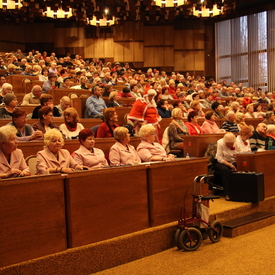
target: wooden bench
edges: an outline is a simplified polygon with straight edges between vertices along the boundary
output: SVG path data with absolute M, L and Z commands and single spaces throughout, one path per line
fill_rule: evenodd
M 67 248 L 64 196 L 64 179 L 60 174 L 55 175 L 41 176 L 36 176 L 21 178 L 1 179 L 0 188 L 0 256 L 0 267 L 2 267 L 24 261 L 63 251 Z
M 207 174 L 207 158 L 197 158 L 195 159 L 186 159 L 167 162 L 161 162 L 151 163 L 148 172 L 149 212 L 150 226 L 155 226 L 179 220 L 181 207 L 185 205 L 188 207 L 188 214 L 190 214 L 192 203 L 193 183 L 195 176 L 203 174 Z M 203 194 L 208 194 L 208 187 L 205 183 L 203 187 Z M 185 196 L 186 191 L 187 192 L 186 199 Z
M 66 178 L 65 188 L 67 216 L 68 234 L 68 247 L 70 248 L 108 239 L 136 231 L 145 229 L 149 227 L 148 220 L 148 214 L 146 165 L 137 165 L 137 166 L 106 168 L 89 171 L 80 172 L 68 175 Z
M 190 157 L 203 157 L 206 150 L 209 144 L 215 142 L 224 136 L 224 132 L 220 134 L 205 134 L 194 136 L 190 136 L 188 135 L 184 137 L 184 154 L 188 153 Z
M 257 152 L 255 153 L 237 154 L 237 165 L 238 171 L 248 171 L 261 172 L 264 174 L 265 192 L 265 196 L 266 198 L 275 195 L 275 191 L 274 176 L 275 178 L 274 165 L 275 151 L 271 150 L 272 151 Z
M 18 97 L 18 95 L 27 93 L 30 91 L 31 83 L 32 80 L 39 80 L 39 77 L 37 76 L 18 75 L 11 75 L 6 77 L 6 81 L 12 85 L 13 87 L 13 91 Z M 29 86 L 25 87 L 24 82 L 25 79 L 31 80 L 29 82 Z
M 43 150 L 44 146 L 44 141 L 42 140 L 33 140 L 35 141 L 19 142 L 18 147 L 18 148 L 22 150 L 25 158 L 26 158 L 31 155 L 36 155 L 38 151 Z M 104 154 L 107 155 L 111 147 L 116 141 L 114 138 L 96 138 L 95 141 L 95 147 L 100 149 L 103 150 Z M 79 140 L 65 140 L 65 144 L 64 144 L 63 148 L 68 150 L 71 153 L 78 149 L 80 145 Z M 130 144 L 134 146 L 136 148 L 140 142 L 140 138 L 138 137 L 131 137 L 131 139 Z

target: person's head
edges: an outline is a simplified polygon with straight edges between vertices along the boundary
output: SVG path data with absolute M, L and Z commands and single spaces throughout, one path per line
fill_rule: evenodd
M 18 142 L 17 141 L 16 137 L 17 129 L 11 125 L 6 125 L 1 127 L 0 128 L 0 147 L 4 153 L 5 154 L 10 154 L 15 150 L 16 150 Z
M 4 83 L 2 86 L 2 95 L 6 95 L 7 93 L 11 93 L 13 89 L 13 86 L 12 85 L 8 83 Z
M 216 102 L 213 102 L 211 106 L 212 110 L 217 111 L 219 111 L 221 108 L 220 104 L 221 105 L 219 102 L 215 101 Z
M 95 86 L 94 86 L 92 90 L 92 94 L 97 97 L 100 97 L 102 94 L 102 89 L 97 85 Z
M 67 109 L 69 106 L 70 108 L 71 102 L 71 101 L 69 97 L 67 96 L 63 96 L 60 100 L 61 107 L 63 110 L 63 111 Z
M 127 144 L 130 140 L 130 135 L 128 129 L 126 127 L 122 127 L 122 126 L 120 127 L 116 127 L 114 130 L 113 135 L 114 133 L 114 137 L 117 141 L 121 142 L 125 142 Z
M 3 84 L 6 83 L 6 77 L 4 75 L 0 75 L 0 86 L 1 88 Z
M 65 77 L 63 80 L 63 86 L 64 84 L 68 87 L 70 87 L 71 78 L 69 77 Z
M 172 117 L 175 119 L 183 119 L 183 113 L 181 109 L 179 108 L 174 108 L 172 111 Z
M 147 124 L 149 125 L 144 125 L 140 128 L 139 133 L 141 140 L 144 140 L 150 143 L 153 143 L 155 141 L 156 129 L 153 125 L 151 125 Z
M 45 106 L 40 109 L 39 108 L 38 115 L 40 120 L 43 121 L 52 122 L 53 120 L 53 112 L 51 107 L 49 106 Z
M 268 119 L 274 120 L 274 112 L 272 111 L 268 111 L 267 113 L 266 111 L 265 118 Z
M 199 99 L 200 98 L 198 93 L 193 93 L 192 96 L 193 101 L 198 101 Z
M 274 136 L 275 134 L 275 125 L 274 124 L 271 124 L 267 125 L 267 128 L 266 133 L 267 135 L 271 135 Z
M 42 93 L 42 89 L 40 85 L 37 85 L 33 86 L 33 87 L 31 91 L 31 92 L 36 98 L 40 98 L 40 97 Z
M 18 103 L 17 99 L 15 95 L 11 93 L 6 94 L 3 98 L 3 101 L 5 105 L 5 106 L 9 106 L 15 108 L 18 104 Z
M 91 129 L 85 128 L 86 129 L 82 129 L 79 133 L 79 141 L 81 145 L 82 145 L 89 150 L 91 150 L 94 146 L 95 144 L 94 133 Z
M 61 133 L 58 129 L 51 129 L 45 133 L 44 136 L 44 147 L 49 149 L 51 152 L 56 153 L 61 149 L 64 144 L 64 140 Z
M 252 113 L 254 110 L 254 104 L 248 104 L 246 107 L 246 111 L 250 113 Z
M 225 134 L 223 138 L 223 140 L 226 146 L 233 150 L 234 148 L 234 144 L 236 140 L 236 136 L 233 133 L 229 132 Z
M 248 138 L 252 136 L 252 131 L 251 127 L 247 126 L 242 126 L 240 131 L 239 134 L 241 136 L 242 140 L 245 140 L 250 139 Z M 274 126 L 275 128 L 275 125 Z
M 264 123 L 259 123 L 257 126 L 256 130 L 260 135 L 265 136 L 266 135 L 267 125 Z
M 123 94 L 127 94 L 130 93 L 130 89 L 128 87 L 124 87 L 122 90 Z
M 103 115 L 105 123 L 106 122 L 111 122 L 109 121 L 116 122 L 118 121 L 118 116 L 116 112 L 116 109 L 112 107 L 108 108 L 107 108 L 103 110 Z
M 235 112 L 237 112 L 240 108 L 240 104 L 237 102 L 235 101 L 231 103 L 231 109 Z
M 80 83 L 82 84 L 86 84 L 88 80 L 89 79 L 85 76 L 81 76 L 80 79 Z
M 157 94 L 157 92 L 153 89 L 149 89 L 146 95 L 145 95 L 148 99 L 149 101 L 153 101 L 152 100 Z
M 67 107 L 69 108 L 66 108 L 63 114 L 65 122 L 70 123 L 75 123 L 79 122 L 79 117 L 78 113 L 76 109 L 72 107 Z
M 119 98 L 118 92 L 116 91 L 114 91 L 110 93 L 109 97 L 109 101 L 117 101 Z
M 195 110 L 201 109 L 200 108 L 200 104 L 199 100 L 193 100 L 190 105 L 190 109 L 191 108 Z
M 15 127 L 20 129 L 24 127 L 26 125 L 27 119 L 27 115 L 26 111 L 25 111 L 21 109 L 15 109 L 13 113 L 12 114 L 12 121 L 15 126 Z
M 261 104 L 260 103 L 258 104 L 254 104 L 254 112 L 261 112 L 262 108 Z
M 196 111 L 192 111 L 188 113 L 188 117 L 187 118 L 188 122 L 192 122 L 197 123 L 197 121 L 198 115 Z
M 42 94 L 40 97 L 40 102 L 41 106 L 46 106 L 51 105 L 53 104 L 53 100 L 52 95 L 48 94 Z
M 48 76 L 49 72 L 47 68 L 43 68 L 42 71 L 42 75 L 47 76 Z
M 229 111 L 226 115 L 226 119 L 231 122 L 234 122 L 236 118 L 235 113 L 233 111 Z
M 245 118 L 245 115 L 243 113 L 239 112 L 237 112 L 235 116 L 236 119 L 236 123 L 239 123 L 244 122 Z
M 216 117 L 214 112 L 212 109 L 211 111 L 207 111 L 205 114 L 205 119 L 208 120 L 214 121 Z
M 168 105 L 168 101 L 164 99 L 162 99 L 157 102 L 157 107 L 160 108 L 166 109 L 166 108 Z
M 50 72 L 49 74 L 48 72 L 48 79 L 52 82 L 57 80 L 57 75 L 54 73 Z

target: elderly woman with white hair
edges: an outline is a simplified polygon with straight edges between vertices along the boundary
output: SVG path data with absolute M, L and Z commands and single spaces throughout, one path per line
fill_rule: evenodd
M 8 83 L 4 83 L 2 86 L 0 96 L 0 103 L 4 103 L 3 100 L 4 96 L 9 93 L 13 93 L 13 87 L 12 85 Z
M 223 189 L 224 187 L 224 192 L 226 200 L 230 200 L 229 187 L 229 176 L 231 171 L 237 171 L 236 162 L 236 153 L 240 152 L 241 150 L 239 145 L 236 141 L 236 136 L 232 133 L 226 133 L 223 138 L 218 140 L 217 145 L 217 150 L 215 158 L 216 159 L 216 163 L 214 167 L 214 170 L 220 174 L 221 174 L 221 178 Z
M 18 177 L 29 176 L 30 174 L 29 168 L 25 162 L 23 154 L 21 150 L 17 148 L 18 140 L 17 142 L 16 135 L 17 131 L 16 128 L 10 125 L 0 127 L 0 178 Z
M 239 129 L 237 123 L 235 122 L 236 116 L 234 112 L 233 111 L 229 111 L 226 115 L 226 121 L 221 125 L 221 129 L 223 129 L 227 132 L 238 133 L 239 131 Z
M 138 133 L 141 126 L 145 124 L 152 124 L 155 128 L 155 135 L 158 142 L 160 139 L 160 130 L 159 121 L 161 121 L 161 117 L 159 115 L 156 107 L 157 107 L 154 97 L 158 94 L 157 93 L 154 89 L 150 89 L 147 93 L 143 98 L 137 98 L 127 118 L 134 122 L 135 128 L 135 132 Z
M 68 150 L 61 148 L 64 144 L 64 140 L 62 135 L 60 131 L 56 129 L 50 129 L 44 136 L 44 150 L 37 152 L 36 174 L 62 173 L 71 173 L 76 170 L 83 170 L 83 168 L 89 169 L 88 168 L 80 165 L 73 159 Z
M 109 154 L 110 166 L 115 166 L 130 165 L 137 164 L 141 162 L 140 158 L 137 153 L 135 149 L 132 145 L 129 144 L 130 140 L 130 135 L 128 129 L 125 127 L 118 127 L 116 128 L 115 128 L 113 133 L 116 140 L 116 142 L 111 148 Z
M 69 97 L 67 96 L 63 96 L 60 100 L 60 104 L 55 107 L 58 109 L 60 116 L 63 116 L 64 111 L 69 107 L 70 107 L 71 103 L 71 101 Z
M 137 150 L 139 156 L 142 161 L 144 162 L 159 161 L 174 160 L 174 155 L 167 155 L 165 150 L 162 145 L 157 142 L 155 142 L 155 130 L 154 126 L 150 125 L 143 125 L 140 130 L 139 134 L 141 138 L 141 143 L 138 145 Z

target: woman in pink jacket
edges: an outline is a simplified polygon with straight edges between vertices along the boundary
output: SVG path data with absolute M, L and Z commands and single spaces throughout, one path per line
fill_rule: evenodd
M 111 147 L 109 155 L 110 165 L 110 166 L 114 166 L 131 165 L 141 163 L 141 161 L 134 147 L 135 146 L 133 146 L 129 144 L 130 140 L 130 135 L 127 128 L 125 127 L 116 127 L 114 131 L 114 138 L 117 140 L 115 144 Z
M 60 131 L 56 129 L 48 130 L 44 136 L 44 141 L 45 145 L 44 150 L 37 152 L 36 174 L 62 173 L 71 173 L 76 170 L 83 170 L 84 167 L 78 164 L 71 156 L 69 151 L 65 149 L 61 149 L 64 144 L 64 140 Z
M 18 142 L 16 138 L 16 132 L 17 132 L 16 128 L 11 125 L 7 125 L 0 128 L 0 178 L 20 177 L 25 176 L 29 176 L 30 174 L 29 168 L 26 163 L 22 151 L 19 149 L 17 149 Z
M 205 115 L 205 119 L 206 119 L 203 123 L 201 127 L 201 128 L 205 134 L 214 134 L 224 132 L 225 134 L 225 130 L 219 128 L 215 121 L 216 120 L 216 116 L 214 112 L 215 111 L 207 111 Z
M 94 147 L 95 144 L 94 133 L 93 131 L 87 128 L 83 129 L 79 133 L 80 148 L 74 152 L 73 157 L 76 162 L 80 165 L 88 167 L 89 169 L 100 168 L 104 167 L 109 166 L 104 154 L 104 152 L 100 149 Z

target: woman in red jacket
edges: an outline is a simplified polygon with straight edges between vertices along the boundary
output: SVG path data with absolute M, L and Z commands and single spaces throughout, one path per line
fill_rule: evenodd
M 195 135 L 202 134 L 204 133 L 200 126 L 197 122 L 198 122 L 198 116 L 197 112 L 193 111 L 191 111 L 188 115 L 188 122 L 185 123 L 186 126 L 188 130 L 190 136 L 191 135 Z

